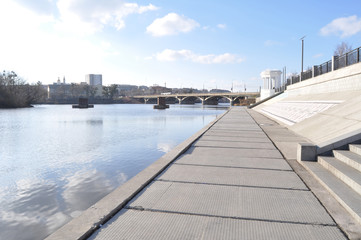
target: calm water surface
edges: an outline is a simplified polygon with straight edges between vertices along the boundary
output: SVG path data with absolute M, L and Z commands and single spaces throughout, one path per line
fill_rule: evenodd
M 59 106 L 41 105 L 34 108 L 10 110 L 0 110 L 0 239 L 42 239 L 66 223 L 113 190 L 141 171 L 174 147 L 185 140 L 224 112 L 226 108 L 204 108 L 200 106 L 187 106 L 171 105 L 170 109 L 161 111 L 152 109 L 152 105 L 96 105 L 94 109 L 73 109 L 68 105 Z

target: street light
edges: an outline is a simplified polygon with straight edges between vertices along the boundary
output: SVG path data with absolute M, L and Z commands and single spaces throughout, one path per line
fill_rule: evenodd
M 303 37 L 299 39 L 302 41 L 302 54 L 301 69 L 301 80 L 302 78 L 303 69 L 303 65 L 304 51 L 304 38 L 307 36 L 303 36 Z

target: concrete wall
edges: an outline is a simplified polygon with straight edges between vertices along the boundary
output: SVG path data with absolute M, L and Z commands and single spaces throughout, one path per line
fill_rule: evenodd
M 301 95 L 305 95 L 325 93 L 340 92 L 350 91 L 361 90 L 361 62 L 353 65 L 315 77 L 292 85 L 287 86 L 287 91 L 289 96 Z
M 317 108 L 315 114 L 311 114 L 306 118 L 292 125 L 287 125 L 288 128 L 317 145 L 322 146 L 338 141 L 345 136 L 360 135 L 361 129 L 361 62 L 353 65 L 312 78 L 299 83 L 288 86 L 286 91 L 279 96 L 256 107 L 255 110 L 272 118 L 272 110 L 276 116 L 281 109 L 283 112 L 281 117 L 286 119 L 290 118 L 294 115 L 298 105 L 304 102 L 311 105 L 309 110 L 313 110 L 316 105 L 321 102 L 327 103 L 332 102 L 340 102 L 327 110 L 317 112 Z M 297 115 L 307 115 L 307 111 L 298 110 Z M 271 111 L 271 115 L 265 114 L 264 110 Z M 284 124 L 275 118 L 280 124 Z M 284 105 L 289 106 L 283 109 Z

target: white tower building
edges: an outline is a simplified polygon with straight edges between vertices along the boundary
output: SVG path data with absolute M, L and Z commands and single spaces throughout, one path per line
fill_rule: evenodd
M 85 77 L 85 82 L 92 86 L 101 85 L 102 85 L 102 75 L 100 74 L 87 74 Z
M 275 94 L 275 90 L 280 88 L 281 86 L 281 76 L 282 72 L 279 70 L 266 70 L 262 72 L 261 73 L 261 77 L 263 80 L 263 88 L 261 89 L 261 93 L 260 100 L 262 100 Z

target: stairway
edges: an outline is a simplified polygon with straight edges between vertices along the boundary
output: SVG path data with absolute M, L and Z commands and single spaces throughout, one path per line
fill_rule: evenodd
M 349 144 L 349 150 L 333 150 L 333 156 L 318 156 L 318 162 L 301 162 L 311 173 L 337 200 L 361 225 L 361 145 L 357 144 Z

